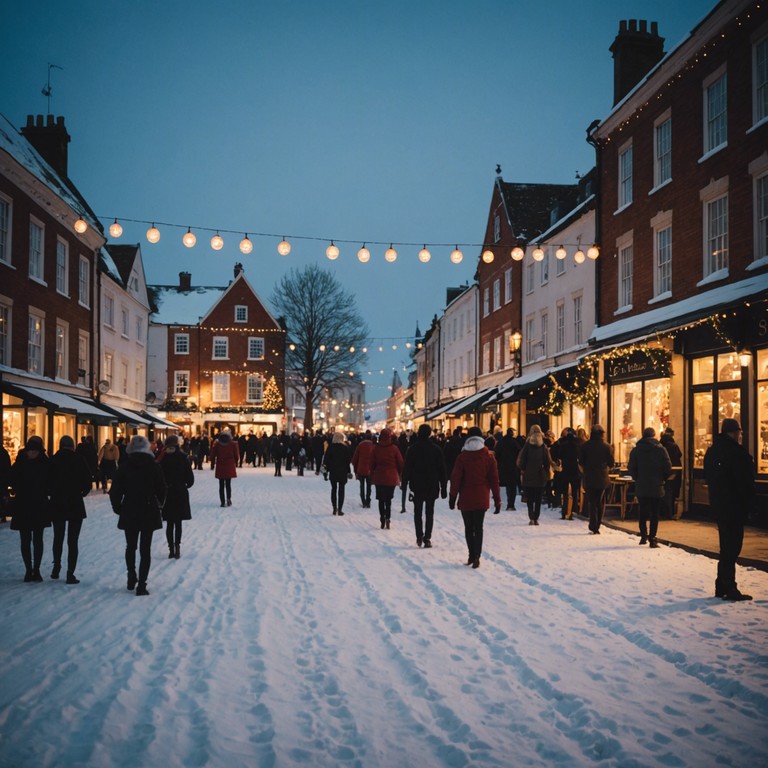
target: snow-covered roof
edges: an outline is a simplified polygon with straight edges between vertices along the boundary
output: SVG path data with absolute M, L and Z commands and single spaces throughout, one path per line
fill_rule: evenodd
M 118 267 L 105 247 L 99 248 L 99 259 L 103 270 L 110 278 L 123 287 L 126 285 L 120 274 Z
M 188 291 L 181 291 L 178 286 L 155 286 L 150 287 L 156 309 L 151 316 L 152 322 L 168 325 L 196 325 L 222 297 L 228 286 L 206 286 L 194 287 Z

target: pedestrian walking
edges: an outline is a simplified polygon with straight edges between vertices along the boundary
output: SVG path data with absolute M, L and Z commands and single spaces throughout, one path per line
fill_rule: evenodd
M 505 434 L 497 443 L 495 449 L 500 485 L 506 489 L 507 504 L 506 509 L 512 511 L 516 510 L 515 501 L 520 483 L 520 473 L 516 463 L 521 447 L 515 437 L 515 430 L 511 427 L 506 430 Z
M 385 427 L 379 435 L 379 439 L 374 447 L 371 458 L 371 477 L 372 483 L 375 487 L 379 511 L 381 529 L 390 529 L 391 521 L 391 507 L 395 489 L 400 485 L 400 479 L 404 466 L 404 462 L 398 446 L 393 440 L 392 431 Z
M 101 482 L 102 491 L 105 495 L 108 492 L 107 483 L 111 483 L 114 477 L 120 455 L 119 448 L 108 439 L 106 439 L 104 444 L 98 454 L 99 469 Z
M 642 436 L 630 453 L 628 461 L 628 470 L 635 482 L 635 495 L 638 501 L 640 540 L 640 546 L 648 543 L 651 548 L 658 548 L 657 535 L 659 521 L 659 514 L 664 494 L 664 482 L 671 473 L 671 465 L 670 458 L 666 450 L 656 438 L 655 429 L 648 427 L 643 430 Z
M 553 460 L 561 469 L 555 475 L 555 481 L 558 485 L 555 490 L 561 506 L 561 519 L 572 520 L 574 515 L 579 513 L 581 490 L 581 474 L 578 463 L 578 456 L 579 444 L 575 430 L 569 427 L 564 429 L 562 435 L 553 445 L 550 452 Z
M 361 504 L 363 508 L 370 508 L 371 498 L 371 459 L 374 448 L 371 431 L 367 429 L 364 435 L 364 439 L 358 442 L 353 454 L 352 463 L 355 475 L 359 482 Z
M 526 442 L 518 455 L 517 464 L 521 474 L 521 483 L 525 493 L 529 517 L 529 525 L 538 526 L 540 517 L 542 500 L 545 488 L 552 477 L 554 464 L 548 447 L 545 443 L 544 435 L 539 425 L 532 425 Z
M 48 491 L 49 487 L 49 459 L 45 452 L 42 439 L 35 435 L 28 439 L 23 450 L 19 451 L 11 470 L 10 484 L 13 493 L 11 529 L 19 531 L 21 552 L 25 568 L 24 582 L 42 582 L 43 578 L 40 572 L 40 567 L 44 551 L 43 533 L 46 528 L 51 526 Z
M 195 454 L 195 469 L 200 470 L 204 468 L 204 462 L 209 458 L 210 450 L 210 442 L 207 434 L 203 434 L 199 440 Z
M 165 446 L 165 454 L 159 463 L 167 486 L 165 503 L 162 510 L 162 517 L 166 522 L 166 538 L 169 550 L 169 559 L 180 559 L 180 545 L 182 537 L 182 521 L 191 519 L 191 510 L 188 489 L 194 485 L 194 473 L 188 459 L 180 449 L 178 436 L 172 435 L 167 438 Z
M 219 494 L 221 507 L 231 506 L 232 502 L 231 480 L 237 477 L 236 469 L 239 462 L 239 450 L 237 442 L 233 438 L 229 429 L 224 429 L 218 435 L 211 448 L 211 469 L 215 471 L 215 476 L 219 481 Z
M 485 446 L 481 428 L 471 427 L 461 452 L 455 461 L 450 481 L 449 508 L 454 509 L 457 505 L 461 512 L 464 523 L 468 555 L 467 565 L 471 565 L 475 569 L 479 568 L 483 542 L 483 529 L 485 513 L 489 509 L 491 494 L 494 501 L 494 514 L 499 514 L 501 506 L 501 499 L 497 465 L 494 457 Z
M 7 514 L 9 515 L 10 490 L 11 462 L 10 455 L 4 446 L 0 445 L 0 523 L 5 522 Z
M 447 496 L 447 475 L 444 458 L 441 450 L 431 439 L 432 428 L 427 424 L 421 424 L 418 429 L 416 439 L 407 450 L 401 484 L 405 490 L 409 487 L 413 496 L 414 512 L 414 523 L 417 547 L 432 548 L 431 539 L 433 530 L 435 502 L 439 494 L 444 500 Z
M 53 567 L 50 575 L 52 579 L 58 579 L 60 575 L 65 534 L 67 541 L 67 561 L 66 584 L 78 584 L 79 580 L 75 574 L 79 553 L 79 538 L 83 521 L 87 516 L 83 499 L 91 491 L 91 477 L 89 469 L 83 458 L 75 452 L 75 444 L 72 437 L 65 435 L 60 438 L 58 452 L 51 458 L 49 473 L 50 504 L 53 529 Z
M 578 461 L 582 474 L 582 481 L 585 493 L 585 502 L 589 516 L 589 530 L 591 534 L 599 534 L 605 507 L 605 498 L 606 492 L 610 485 L 609 471 L 614 465 L 614 454 L 612 446 L 605 441 L 605 430 L 599 423 L 592 426 L 589 439 L 580 445 L 578 456 Z
M 282 477 L 283 445 L 276 435 L 273 435 L 270 444 L 270 455 L 275 464 L 274 477 Z
M 672 475 L 668 477 L 665 483 L 664 504 L 666 512 L 670 519 L 674 519 L 677 517 L 676 510 L 677 502 L 682 484 L 682 451 L 674 438 L 674 430 L 668 427 L 661 436 L 660 441 L 662 446 L 667 450 L 673 470 Z
M 76 452 L 84 458 L 91 474 L 91 482 L 98 488 L 100 483 L 99 474 L 99 465 L 98 452 L 93 441 L 92 435 L 83 435 L 76 448 Z
M 127 590 L 136 590 L 136 596 L 149 595 L 147 585 L 151 562 L 151 548 L 154 531 L 162 528 L 161 508 L 166 497 L 166 486 L 162 471 L 146 438 L 140 435 L 134 435 L 126 449 L 126 458 L 119 467 L 109 493 L 111 505 L 114 512 L 119 515 L 118 528 L 124 532 L 126 544 L 125 559 L 127 574 Z M 140 557 L 138 575 L 136 568 L 136 552 L 138 546 Z
M 743 543 L 744 528 L 755 500 L 754 459 L 741 444 L 742 432 L 739 422 L 731 417 L 723 420 L 720 431 L 704 456 L 704 471 L 708 486 L 710 505 L 718 525 L 720 551 L 714 595 L 725 600 L 736 601 L 751 600 L 753 596 L 740 592 L 736 581 L 735 568 Z
M 345 499 L 345 488 L 347 481 L 350 477 L 351 448 L 345 443 L 344 434 L 340 431 L 334 431 L 332 441 L 325 453 L 323 460 L 324 475 L 330 480 L 333 515 L 343 516 L 343 506 Z
M 461 426 L 455 427 L 451 436 L 445 445 L 444 450 L 444 457 L 449 478 L 451 476 L 454 464 L 461 452 L 465 441 L 465 437 Z

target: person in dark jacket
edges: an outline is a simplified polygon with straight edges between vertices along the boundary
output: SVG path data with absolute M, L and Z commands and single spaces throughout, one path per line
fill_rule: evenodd
M 610 485 L 609 471 L 614 465 L 614 454 L 612 446 L 605 441 L 605 430 L 599 423 L 592 426 L 589 440 L 581 444 L 578 455 L 578 462 L 582 472 L 582 480 L 585 492 L 585 502 L 589 515 L 589 530 L 591 534 L 599 534 L 606 502 L 606 492 Z
M 544 441 L 544 435 L 539 425 L 532 425 L 526 442 L 518 456 L 517 463 L 521 473 L 521 482 L 525 492 L 529 516 L 529 525 L 538 526 L 544 489 L 549 481 L 551 470 L 553 463 L 548 447 Z
M 238 444 L 233 438 L 231 433 L 228 429 L 224 429 L 219 434 L 210 450 L 211 462 L 211 469 L 215 471 L 215 476 L 219 481 L 219 494 L 221 507 L 231 506 L 231 480 L 237 477 L 236 469 L 240 459 Z
M 67 542 L 67 567 L 66 584 L 80 583 L 75 574 L 79 551 L 79 537 L 83 520 L 87 517 L 83 498 L 91 491 L 91 480 L 90 471 L 82 456 L 76 454 L 74 440 L 69 435 L 63 435 L 59 442 L 59 451 L 51 458 L 49 472 L 51 512 L 54 533 L 53 544 L 53 568 L 51 574 L 51 579 L 58 579 L 60 574 L 64 539 L 66 532 Z
M 498 466 L 499 479 L 500 485 L 506 488 L 507 510 L 516 510 L 515 501 L 520 483 L 520 477 L 517 460 L 521 448 L 515 437 L 515 432 L 513 428 L 508 428 L 504 436 L 496 443 L 495 454 Z
M 370 508 L 371 496 L 371 469 L 370 464 L 374 446 L 370 430 L 366 430 L 364 434 L 364 439 L 359 441 L 355 448 L 352 458 L 352 463 L 355 475 L 359 482 L 361 503 L 363 508 Z
M 4 446 L 0 445 L 0 523 L 4 522 L 9 504 L 9 500 L 11 465 L 10 455 Z
M 325 451 L 325 438 L 323 434 L 322 429 L 318 429 L 311 439 L 312 454 L 315 470 L 315 474 L 319 476 Z
M 494 514 L 500 513 L 501 501 L 497 464 L 494 457 L 485 446 L 481 428 L 471 427 L 461 453 L 455 461 L 450 483 L 449 508 L 453 509 L 458 505 L 464 522 L 466 543 L 468 548 L 468 559 L 466 564 L 479 569 L 483 541 L 483 526 L 485 514 L 489 508 L 491 494 L 495 504 Z
M 682 452 L 674 438 L 674 430 L 668 427 L 661 436 L 660 441 L 662 446 L 667 450 L 673 470 L 672 474 L 665 482 L 664 506 L 670 519 L 676 518 L 676 505 L 682 484 Z
M 465 440 L 461 426 L 457 426 L 453 431 L 452 435 L 445 445 L 444 453 L 444 457 L 446 465 L 446 469 L 449 477 L 451 476 L 454 464 L 456 460 L 462 451 Z
M 635 495 L 638 500 L 640 540 L 640 546 L 648 543 L 651 548 L 659 547 L 656 538 L 658 528 L 660 508 L 664 494 L 664 482 L 671 473 L 671 465 L 670 458 L 666 450 L 656 438 L 654 428 L 648 427 L 643 430 L 643 435 L 629 454 L 628 470 L 635 482 Z M 650 530 L 648 530 L 648 521 L 650 521 Z
M 375 445 L 371 458 L 371 471 L 372 483 L 376 489 L 376 495 L 380 516 L 380 525 L 382 529 L 389 529 L 391 524 L 391 506 L 395 488 L 400 485 L 400 479 L 404 466 L 404 462 L 400 451 L 397 445 L 393 440 L 393 435 L 390 429 L 386 428 L 381 431 L 378 441 Z
M 754 459 L 740 443 L 742 432 L 739 421 L 729 418 L 723 420 L 720 432 L 704 455 L 704 470 L 708 488 L 710 504 L 718 525 L 720 550 L 715 591 L 715 596 L 727 600 L 738 601 L 751 600 L 753 596 L 739 592 L 735 575 L 735 566 L 743 544 L 744 527 L 755 500 Z
M 330 481 L 331 487 L 331 498 L 333 510 L 333 515 L 343 516 L 343 506 L 345 498 L 345 487 L 350 474 L 351 449 L 345 442 L 344 434 L 340 431 L 334 431 L 332 441 L 325 453 L 323 461 L 324 472 Z
M 195 459 L 195 469 L 202 470 L 204 462 L 208 459 L 210 451 L 210 442 L 207 434 L 203 434 L 200 439 L 197 445 L 194 457 Z
M 98 487 L 100 482 L 98 465 L 99 463 L 98 452 L 91 436 L 87 435 L 83 435 L 76 448 L 76 452 L 83 457 L 91 473 L 92 481 Z
M 162 517 L 166 522 L 166 535 L 169 551 L 169 559 L 180 559 L 180 544 L 182 536 L 182 521 L 191 519 L 191 512 L 189 496 L 189 490 L 194 484 L 194 473 L 188 459 L 180 449 L 178 436 L 172 435 L 166 440 L 164 457 L 159 461 L 167 487 L 165 503 L 162 510 Z
M 416 439 L 407 450 L 401 482 L 403 488 L 407 489 L 409 485 L 413 496 L 416 542 L 418 547 L 432 548 L 431 540 L 434 518 L 434 505 L 439 494 L 444 500 L 447 496 L 447 474 L 443 455 L 437 444 L 430 439 L 432 431 L 428 424 L 421 424 L 418 429 Z M 424 508 L 425 520 L 421 517 Z
M 560 465 L 561 469 L 556 475 L 556 481 L 560 484 L 556 491 L 560 498 L 561 508 L 561 519 L 573 520 L 573 515 L 579 512 L 581 486 L 581 475 L 578 464 L 578 454 L 579 444 L 574 430 L 570 427 L 565 429 L 563 434 L 559 440 L 555 442 L 550 451 L 553 460 Z M 569 510 L 569 495 L 571 505 Z
M 275 467 L 274 476 L 278 477 L 282 477 L 283 445 L 276 435 L 273 435 L 270 441 L 270 446 L 269 451 Z
M 27 440 L 24 450 L 19 452 L 11 469 L 11 487 L 14 494 L 12 513 L 11 530 L 19 530 L 22 559 L 26 568 L 24 582 L 43 582 L 40 570 L 44 547 L 43 538 L 44 529 L 51 526 L 48 492 L 49 484 L 49 459 L 45 452 L 42 440 L 39 436 L 32 436 Z
M 125 559 L 127 570 L 127 590 L 136 589 L 136 595 L 148 595 L 147 583 L 151 562 L 151 547 L 154 531 L 162 528 L 161 508 L 166 497 L 166 485 L 160 465 L 155 461 L 154 454 L 147 439 L 139 434 L 131 438 L 127 448 L 125 461 L 119 466 L 109 493 L 112 510 L 119 515 L 118 528 L 124 532 L 126 542 Z M 140 554 L 138 576 L 136 569 L 136 551 L 138 545 Z

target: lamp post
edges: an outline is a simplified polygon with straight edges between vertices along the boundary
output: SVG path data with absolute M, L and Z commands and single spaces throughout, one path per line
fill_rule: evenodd
M 521 353 L 522 335 L 519 330 L 515 330 L 510 336 L 510 358 L 512 366 L 513 378 L 519 377 L 521 374 Z

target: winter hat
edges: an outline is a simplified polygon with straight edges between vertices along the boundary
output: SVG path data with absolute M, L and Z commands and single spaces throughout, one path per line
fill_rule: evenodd
M 381 432 L 379 437 L 384 440 L 391 439 L 392 435 L 392 431 L 388 428 L 384 428 Z
M 177 435 L 171 435 L 166 438 L 165 445 L 166 448 L 177 448 L 179 445 L 179 439 Z
M 474 437 L 472 436 L 483 437 L 482 429 L 478 426 L 471 426 L 468 431 L 468 437 Z
M 25 445 L 25 450 L 32 451 L 38 451 L 42 452 L 44 449 L 44 445 L 41 437 L 36 435 L 30 437 L 27 441 Z
M 740 432 L 741 428 L 739 422 L 735 419 L 727 418 L 723 420 L 721 428 L 721 433 L 725 434 L 733 432 Z
M 533 425 L 532 425 L 529 431 L 529 436 L 536 434 L 537 434 L 543 435 L 543 433 L 540 426 L 535 424 Z
M 60 438 L 59 445 L 59 449 L 75 450 L 75 444 L 73 438 L 67 435 L 65 435 Z
M 419 438 L 427 438 L 432 434 L 432 429 L 430 425 L 425 423 L 420 425 L 418 429 L 417 434 Z
M 126 449 L 126 454 L 143 453 L 154 456 L 150 446 L 150 444 L 146 437 L 139 435 L 134 435 L 131 439 Z
M 665 435 L 672 436 L 675 434 L 673 429 L 669 427 L 667 427 L 664 432 Z

